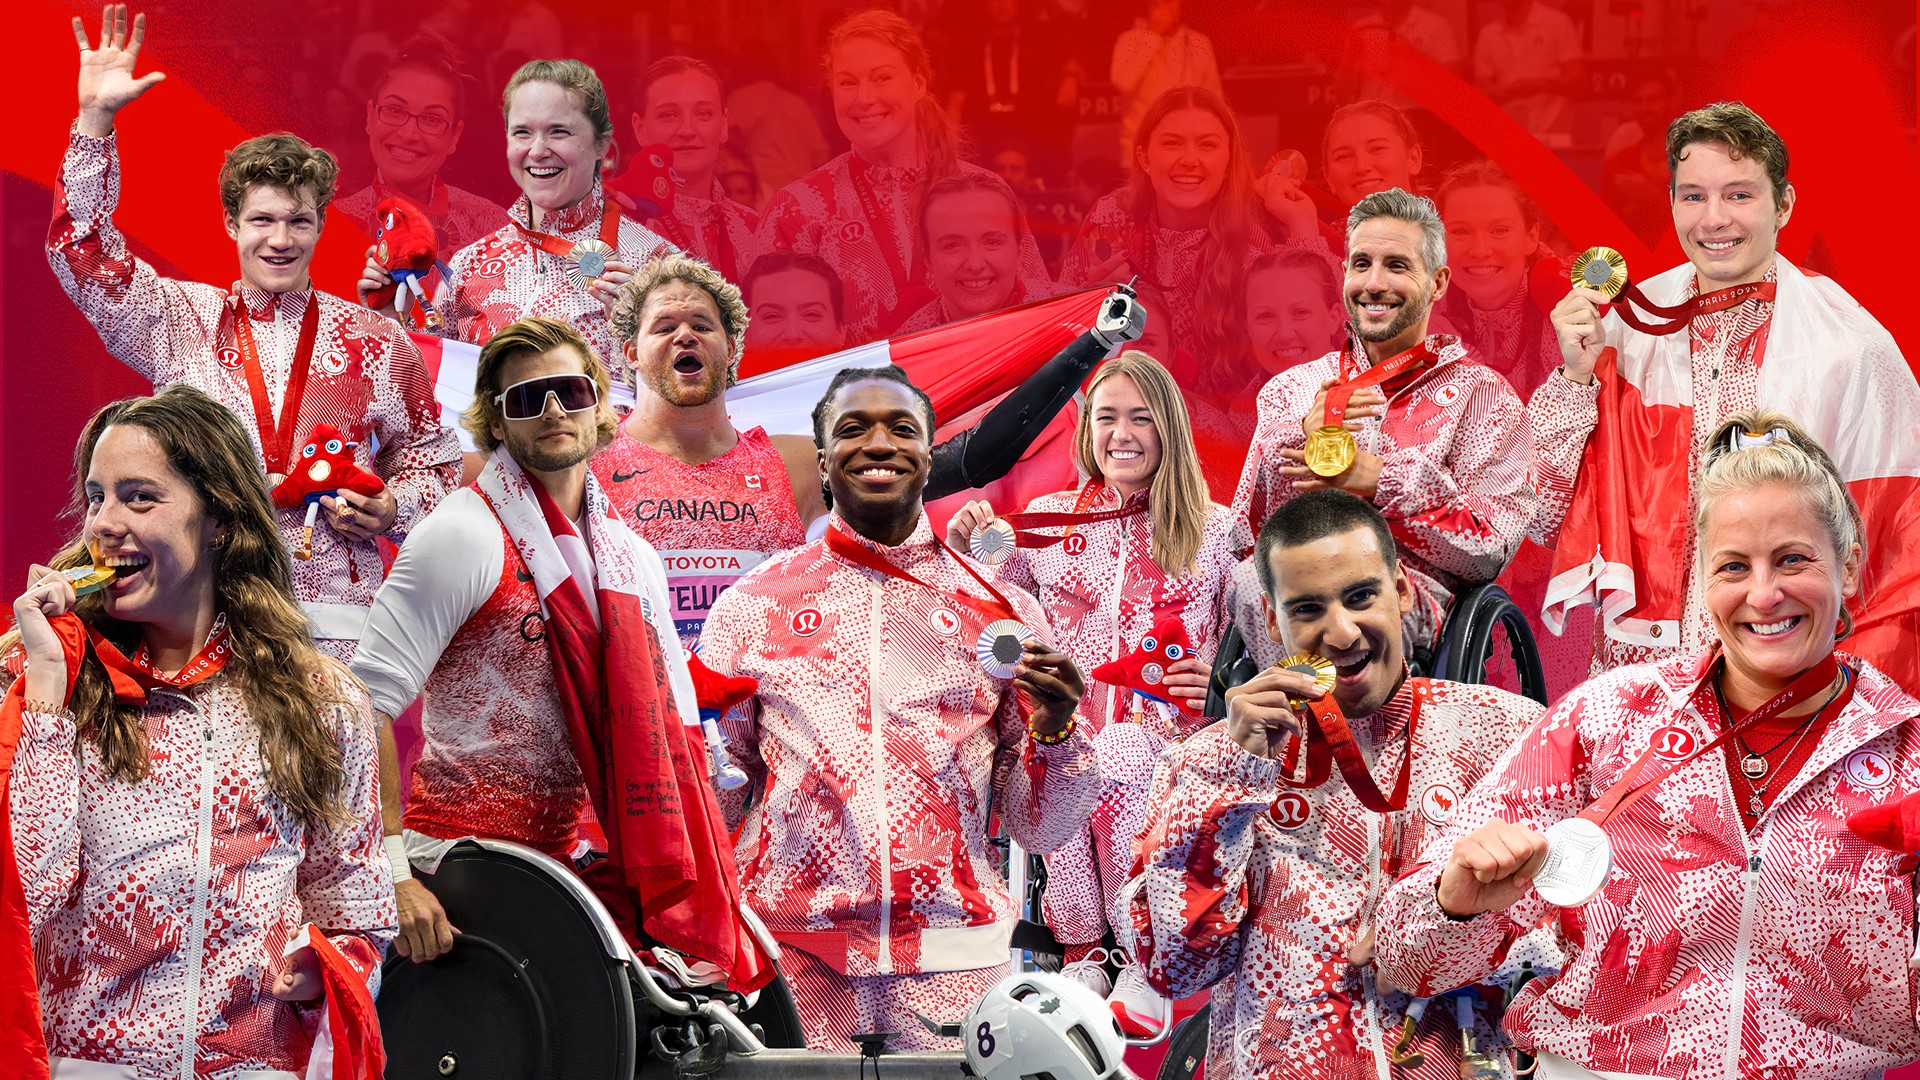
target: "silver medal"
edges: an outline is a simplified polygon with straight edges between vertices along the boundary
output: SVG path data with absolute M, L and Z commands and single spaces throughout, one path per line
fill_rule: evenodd
M 970 534 L 968 544 L 971 556 L 982 563 L 997 565 L 1007 562 L 1015 548 L 1015 532 L 1011 525 L 1002 519 L 996 519 L 976 529 Z
M 1557 822 L 1545 831 L 1548 847 L 1547 857 L 1534 878 L 1534 889 L 1543 900 L 1560 908 L 1576 908 L 1588 902 L 1605 885 L 1614 863 L 1610 840 L 1600 826 L 1585 818 L 1576 817 Z
M 1031 630 L 1017 620 L 999 620 L 982 629 L 976 643 L 976 654 L 983 670 L 991 677 L 1001 679 L 1011 678 L 1028 642 L 1036 640 Z

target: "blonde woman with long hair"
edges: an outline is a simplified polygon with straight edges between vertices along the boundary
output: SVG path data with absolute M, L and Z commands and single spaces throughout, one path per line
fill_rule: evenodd
M 389 868 L 381 852 L 375 731 L 365 688 L 314 645 L 291 591 L 291 568 L 257 459 L 235 414 L 198 390 L 175 384 L 154 397 L 119 401 L 98 412 L 84 429 L 74 458 L 81 530 L 14 602 L 15 629 L 0 639 L 10 669 L 21 670 L 0 714 L 0 756 L 11 757 L 8 796 L 12 862 L 0 874 L 19 877 L 26 921 L 39 951 L 39 1005 L 56 1074 L 63 1060 L 124 1067 L 100 1075 L 178 1076 L 187 1063 L 256 1075 L 293 1075 L 307 1066 L 311 1023 L 295 1006 L 371 978 L 397 922 Z
M 1164 365 L 1144 352 L 1128 351 L 1100 366 L 1090 382 L 1075 436 L 1075 461 L 1085 480 L 1080 488 L 1042 496 L 1026 507 L 1028 514 L 1069 514 L 1086 520 L 1044 531 L 1060 540 L 1017 549 L 1000 568 L 1001 579 L 1035 594 L 1047 614 L 1056 643 L 1085 671 L 1133 652 L 1162 619 L 1178 615 L 1194 654 L 1165 667 L 1163 693 L 1185 700 L 1192 713 L 1089 676 L 1080 714 L 1093 738 L 1106 786 L 1087 830 L 1048 860 L 1046 920 L 1068 951 L 1069 973 L 1104 991 L 1108 982 L 1100 943 L 1113 925 L 1116 898 L 1130 866 L 1132 843 L 1145 818 L 1153 763 L 1167 742 L 1197 728 L 1213 649 L 1226 622 L 1226 588 L 1239 555 L 1252 547 L 1245 517 L 1209 499 L 1181 392 Z M 1143 1034 L 1164 1019 L 1166 1004 L 1147 987 L 1139 967 L 1120 956 L 1112 1001 L 1122 1026 Z M 949 542 L 959 547 L 996 516 L 987 502 L 965 506 L 949 523 Z

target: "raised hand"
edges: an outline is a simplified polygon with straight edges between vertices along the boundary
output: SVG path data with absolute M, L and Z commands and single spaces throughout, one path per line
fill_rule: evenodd
M 1437 893 L 1440 908 L 1453 916 L 1466 917 L 1490 910 L 1503 910 L 1524 897 L 1533 885 L 1533 876 L 1546 861 L 1547 843 L 1544 833 L 1494 818 L 1457 841 L 1444 868 Z
M 1552 311 L 1550 319 L 1560 346 L 1564 363 L 1563 374 L 1571 381 L 1584 385 L 1592 384 L 1594 368 L 1606 344 L 1601 322 L 1600 307 L 1610 302 L 1604 294 L 1592 289 L 1577 287 L 1572 289 Z
M 78 85 L 79 129 L 82 134 L 103 138 L 110 134 L 114 118 L 118 111 L 165 78 L 163 73 L 155 71 L 139 77 L 134 76 L 135 63 L 145 35 L 146 16 L 142 14 L 132 18 L 130 35 L 128 5 L 116 4 L 103 7 L 101 38 L 98 47 L 91 46 L 82 19 L 73 17 L 72 27 L 80 53 Z

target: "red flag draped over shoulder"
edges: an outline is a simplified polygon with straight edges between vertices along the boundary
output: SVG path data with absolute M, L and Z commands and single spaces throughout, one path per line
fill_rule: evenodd
M 1846 648 L 1877 665 L 1905 687 L 1920 686 L 1920 467 L 1920 387 L 1889 333 L 1833 281 L 1798 269 L 1781 256 L 1775 306 L 1760 362 L 1755 403 L 1795 419 L 1830 454 L 1862 513 L 1866 553 L 1861 590 L 1851 605 L 1856 629 Z M 1651 646 L 1679 646 L 1689 571 L 1693 408 L 1689 334 L 1654 337 L 1632 330 L 1610 313 L 1604 324 L 1609 347 L 1596 370 L 1601 386 L 1597 425 L 1588 441 L 1571 505 L 1560 534 L 1546 600 L 1548 624 L 1556 627 L 1572 606 L 1599 601 L 1606 632 L 1615 639 Z M 1644 283 L 1643 290 L 1656 305 L 1682 300 L 1693 268 L 1686 264 Z
M 497 449 L 476 483 L 535 579 L 546 612 L 555 683 L 587 791 L 623 881 L 638 895 L 641 926 L 659 944 L 720 966 L 735 990 L 762 988 L 776 973 L 770 954 L 754 934 L 745 914 L 730 840 L 705 767 L 693 681 L 684 666 L 672 663 L 680 648 L 664 598 L 665 574 L 642 541 L 612 514 L 603 493 L 589 476 L 583 519 L 587 534 L 582 538 L 540 485 L 529 479 L 503 448 Z M 595 598 L 589 602 L 561 552 L 558 537 L 583 539 L 594 564 Z

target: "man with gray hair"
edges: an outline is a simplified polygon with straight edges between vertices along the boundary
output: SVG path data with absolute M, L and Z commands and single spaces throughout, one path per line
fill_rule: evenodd
M 1331 486 L 1370 500 L 1389 521 L 1416 597 L 1403 626 L 1410 650 L 1431 650 L 1451 599 L 1461 588 L 1495 579 L 1515 552 L 1539 502 L 1529 480 L 1534 454 L 1522 403 L 1502 375 L 1475 361 L 1457 337 L 1427 333 L 1431 311 L 1449 285 L 1444 228 L 1432 201 L 1396 188 L 1368 195 L 1352 208 L 1348 222 L 1343 294 L 1350 321 L 1350 345 L 1276 375 L 1259 393 L 1257 428 L 1233 504 L 1258 524 L 1299 493 Z M 1235 617 L 1262 664 L 1277 658 L 1260 654 L 1267 640 L 1258 584 L 1245 566 L 1235 585 Z M 1368 658 L 1363 644 L 1355 654 L 1329 657 L 1342 672 L 1362 669 Z

